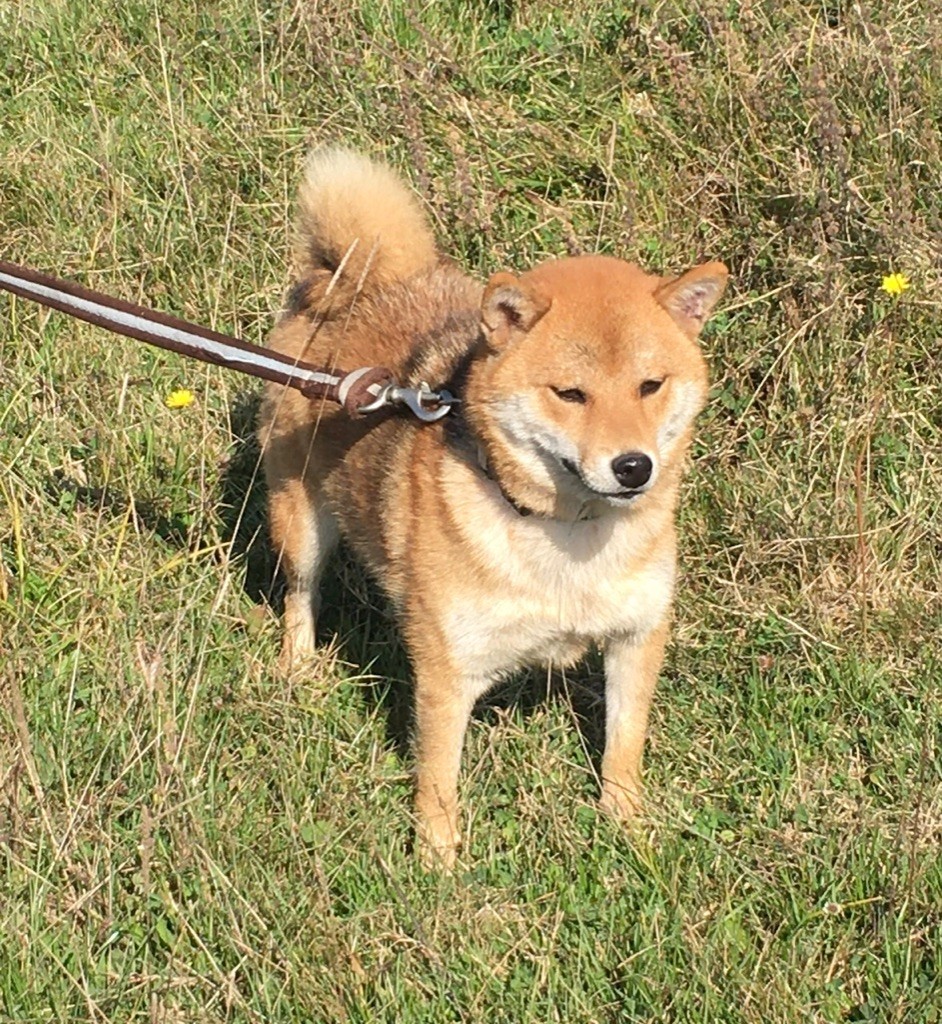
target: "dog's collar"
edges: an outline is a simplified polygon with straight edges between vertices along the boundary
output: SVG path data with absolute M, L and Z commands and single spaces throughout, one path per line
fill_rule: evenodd
M 533 516 L 542 519 L 551 519 L 553 516 L 545 516 L 534 512 L 534 510 L 517 502 L 507 491 L 499 479 L 490 469 L 486 453 L 482 445 L 477 443 L 476 448 L 478 466 L 487 478 L 496 484 L 504 500 L 521 518 Z M 575 520 L 579 522 L 590 520 L 598 517 L 583 510 Z
M 496 484 L 502 496 L 509 506 L 521 517 L 528 517 L 534 514 L 533 510 L 517 502 L 506 490 L 499 479 L 491 472 L 486 453 L 482 445 L 478 444 L 476 448 L 478 465 L 485 476 Z

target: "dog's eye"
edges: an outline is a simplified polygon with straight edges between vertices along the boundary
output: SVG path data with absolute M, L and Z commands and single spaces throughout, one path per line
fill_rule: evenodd
M 652 379 L 642 382 L 639 389 L 639 393 L 642 398 L 656 393 L 661 387 L 663 383 L 663 380 Z
M 587 399 L 585 392 L 577 388 L 559 388 L 551 386 L 553 393 L 562 400 L 567 402 L 579 404 L 585 404 Z

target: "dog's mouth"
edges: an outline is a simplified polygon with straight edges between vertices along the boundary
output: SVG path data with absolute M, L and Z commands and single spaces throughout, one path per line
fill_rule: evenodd
M 639 497 L 646 491 L 647 487 L 635 488 L 625 488 L 614 491 L 601 491 L 591 486 L 585 479 L 576 463 L 567 458 L 560 458 L 560 463 L 564 469 L 575 477 L 584 489 L 588 491 L 593 497 L 602 498 L 618 504 L 627 504 Z

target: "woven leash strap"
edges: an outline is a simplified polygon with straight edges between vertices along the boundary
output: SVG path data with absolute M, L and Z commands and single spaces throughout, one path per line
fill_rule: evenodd
M 350 416 L 361 416 L 360 409 L 376 399 L 394 379 L 391 371 L 380 367 L 367 367 L 349 372 L 330 370 L 295 361 L 284 355 L 166 314 L 156 311 L 5 261 L 0 261 L 0 288 L 22 297 L 33 300 L 87 322 L 177 353 L 297 389 L 307 398 L 338 402 Z

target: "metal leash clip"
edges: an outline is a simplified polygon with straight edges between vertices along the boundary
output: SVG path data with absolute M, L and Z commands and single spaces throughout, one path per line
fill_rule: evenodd
M 448 414 L 452 406 L 460 403 L 460 399 L 454 396 L 447 390 L 433 391 L 426 382 L 422 382 L 416 387 L 404 387 L 391 383 L 382 388 L 375 399 L 368 404 L 359 407 L 358 412 L 364 414 L 376 411 L 388 405 L 406 405 L 417 418 L 424 422 L 434 422 Z

